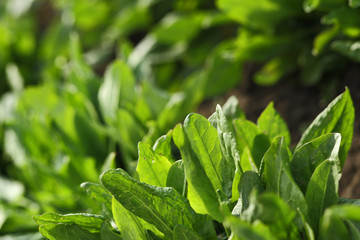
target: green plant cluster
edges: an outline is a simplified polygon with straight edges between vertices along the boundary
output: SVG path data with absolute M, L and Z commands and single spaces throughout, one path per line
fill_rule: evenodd
M 100 177 L 101 184 L 85 182 L 82 186 L 92 199 L 102 206 L 103 211 L 102 215 L 86 214 L 70 214 L 64 215 L 49 213 L 34 217 L 42 234 L 49 239 L 225 239 L 359 239 L 360 206 L 357 199 L 338 198 L 338 185 L 344 163 L 352 140 L 354 116 L 354 110 L 348 89 L 329 104 L 316 118 L 305 131 L 297 145 L 290 150 L 290 135 L 285 122 L 270 103 L 255 123 L 248 121 L 238 106 L 236 98 L 230 98 L 223 107 L 217 106 L 215 113 L 208 119 L 198 114 L 191 114 L 186 117 L 184 124 L 180 124 L 159 139 L 153 147 L 143 142 L 138 143 L 139 156 L 136 169 L 138 177 L 133 177 L 121 169 L 106 170 Z
M 331 80 L 338 80 L 343 69 L 349 63 L 348 59 L 360 63 L 360 8 L 360 2 L 356 0 L 296 0 L 292 1 L 280 0 L 261 0 L 256 2 L 249 0 L 218 0 L 217 4 L 219 8 L 235 21 L 240 24 L 238 36 L 235 41 L 237 46 L 237 58 L 247 61 L 259 62 L 264 64 L 254 77 L 255 83 L 263 85 L 272 85 L 288 74 L 297 70 L 299 71 L 298 81 L 305 85 L 318 85 L 322 79 L 328 85 Z

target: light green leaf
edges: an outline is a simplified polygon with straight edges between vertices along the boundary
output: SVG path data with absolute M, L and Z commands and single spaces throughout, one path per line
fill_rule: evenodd
M 215 190 L 219 189 L 222 190 L 222 174 L 223 170 L 222 161 L 222 156 L 220 148 L 220 141 L 216 130 L 210 123 L 207 119 L 202 116 L 198 114 L 191 114 L 186 117 L 184 124 L 184 129 L 190 143 L 191 148 L 197 157 L 208 178 L 209 178 Z
M 52 223 L 48 223 L 46 224 L 40 225 L 39 229 L 40 233 L 48 239 L 51 240 L 70 240 L 68 239 L 77 240 L 96 240 L 100 239 L 100 234 L 98 233 L 92 233 L 76 224 L 72 223 L 64 223 L 60 224 Z
M 166 181 L 167 177 L 171 164 L 169 160 L 165 157 L 154 153 L 150 146 L 145 143 L 140 142 L 138 145 L 139 152 L 139 156 L 138 163 L 136 170 L 139 174 L 140 181 L 144 182 L 148 184 L 162 187 L 166 187 Z
M 305 0 L 303 4 L 303 8 L 306 13 L 309 13 L 315 10 L 326 10 L 333 9 L 342 5 L 344 1 L 340 0 Z
M 150 185 L 140 182 L 132 178 L 122 169 L 115 170 L 110 170 L 102 174 L 100 179 L 102 183 L 111 193 L 120 204 L 130 212 L 140 218 L 153 225 L 167 237 L 172 238 L 174 229 L 176 225 L 181 224 L 193 230 L 199 230 L 205 225 L 205 218 L 195 213 L 194 211 L 184 197 L 173 188 L 163 188 Z
M 349 0 L 349 6 L 353 8 L 357 8 L 360 7 L 360 0 Z
M 321 240 L 325 240 L 332 239 L 337 240 L 350 239 L 349 232 L 347 228 L 341 218 L 337 215 L 333 213 L 331 208 L 327 209 L 325 212 L 320 223 L 319 232 L 319 237 L 317 237 Z
M 145 233 L 145 231 L 138 218 L 132 213 L 126 209 L 114 198 L 113 197 L 112 204 L 112 210 L 115 222 L 118 227 L 122 237 L 123 240 L 141 239 L 145 240 L 147 239 Z
M 55 224 L 63 223 L 66 224 L 75 224 L 82 228 L 86 229 L 90 232 L 99 232 L 101 228 L 101 224 L 105 221 L 104 217 L 97 215 L 84 213 L 72 214 L 68 214 L 64 215 L 53 213 L 46 213 L 42 215 L 38 215 L 33 217 L 35 221 L 38 225 Z
M 204 239 L 195 232 L 187 228 L 180 224 L 174 228 L 174 235 L 173 239 L 176 240 L 202 240 Z
M 353 133 L 354 113 L 354 109 L 350 94 L 347 88 L 344 93 L 340 95 L 331 102 L 323 112 L 321 112 L 306 130 L 302 136 L 297 146 L 296 147 L 296 151 L 302 145 L 326 133 L 337 132 L 341 134 L 342 139 L 340 147 L 339 157 L 341 162 L 341 168 L 346 160 L 347 153 L 350 148 L 352 140 Z
M 320 164 L 316 168 L 309 182 L 305 196 L 308 207 L 308 215 L 310 219 L 313 231 L 317 234 L 319 222 L 322 215 L 325 209 L 330 206 L 338 202 L 338 181 L 340 180 L 340 176 L 337 171 L 337 168 L 334 163 L 329 160 L 325 160 Z
M 173 138 L 176 145 L 180 150 L 183 160 L 184 165 L 185 173 L 188 183 L 188 198 L 191 205 L 195 210 L 197 212 L 203 214 L 208 214 L 218 221 L 218 222 L 222 222 L 223 216 L 220 211 L 220 205 L 218 201 L 217 195 L 213 186 L 210 180 L 193 150 L 187 137 L 185 134 L 183 127 L 179 124 L 174 130 L 173 134 Z
M 339 31 L 339 26 L 340 25 L 336 24 L 331 28 L 321 32 L 315 37 L 312 52 L 312 54 L 315 56 L 319 55 L 325 48 L 329 43 L 331 40 L 335 38 Z
M 300 14 L 302 10 L 301 9 L 301 1 L 295 1 L 277 0 L 279 1 L 263 0 L 258 1 L 244 0 L 240 1 L 234 0 L 218 0 L 217 3 L 218 7 L 234 20 L 237 21 L 246 26 L 257 29 L 267 31 L 271 31 L 275 24 L 283 20 Z
M 288 129 L 287 125 L 278 112 L 275 110 L 273 102 L 271 102 L 261 114 L 257 121 L 258 128 L 269 137 L 270 141 L 272 141 L 275 137 L 279 136 L 283 136 L 285 140 L 285 143 L 289 146 L 291 142 L 290 133 Z
M 240 118 L 245 118 L 245 116 L 244 112 L 240 109 L 239 105 L 239 101 L 235 96 L 231 96 L 222 107 L 222 108 L 224 114 L 228 119 L 232 121 L 233 119 Z
M 284 138 L 280 137 L 276 137 L 272 143 L 271 146 L 264 156 L 263 161 L 264 168 L 263 169 L 262 178 L 266 185 L 266 190 L 273 192 L 277 194 L 291 207 L 295 210 L 299 209 L 303 214 L 307 214 L 307 205 L 303 194 L 300 189 L 296 184 L 292 177 L 289 164 L 290 162 L 290 151 L 285 143 Z
M 118 60 L 116 61 L 106 70 L 104 80 L 99 90 L 98 97 L 99 104 L 106 121 L 110 123 L 116 119 L 119 106 L 127 106 L 134 101 L 135 95 L 135 80 L 130 68 L 123 62 Z
M 340 163 L 338 157 L 340 147 L 341 139 L 341 135 L 337 133 L 330 133 L 321 136 L 303 145 L 295 151 L 291 160 L 290 165 L 291 171 L 293 175 L 295 181 L 302 191 L 305 193 L 310 179 L 317 166 L 327 159 L 331 161 L 336 162 L 339 166 L 339 174 L 340 172 Z

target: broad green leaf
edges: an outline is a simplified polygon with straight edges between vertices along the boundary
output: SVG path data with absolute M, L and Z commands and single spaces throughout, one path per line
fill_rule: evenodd
M 158 138 L 154 144 L 153 149 L 155 153 L 156 154 L 161 155 L 165 157 L 172 163 L 174 163 L 176 160 L 172 153 L 172 130 L 170 130 L 167 134 L 162 136 Z
M 286 145 L 285 141 L 283 137 L 276 137 L 272 143 L 270 148 L 265 154 L 263 160 L 263 169 L 262 178 L 266 186 L 266 190 L 273 192 L 280 196 L 287 204 L 295 210 L 299 208 L 302 213 L 307 214 L 307 205 L 303 194 L 300 189 L 296 184 L 291 174 L 289 163 L 290 163 L 290 151 Z
M 278 112 L 275 110 L 273 102 L 271 102 L 261 114 L 257 121 L 258 128 L 269 137 L 270 141 L 272 141 L 275 137 L 279 136 L 283 136 L 286 144 L 289 146 L 291 142 L 290 133 L 288 129 L 287 125 Z
M 106 120 L 110 123 L 116 119 L 117 115 L 117 111 L 119 106 L 126 106 L 134 101 L 135 93 L 135 80 L 130 68 L 126 64 L 121 61 L 115 61 L 106 71 L 105 75 L 104 80 L 99 90 L 98 97 L 99 102 L 101 110 Z
M 232 194 L 232 185 L 235 174 L 236 166 L 237 163 L 240 163 L 240 153 L 238 148 L 234 130 L 231 123 L 227 118 L 223 112 L 221 106 L 217 105 L 215 113 L 209 119 L 210 123 L 217 129 L 218 135 L 220 142 L 221 151 L 223 156 L 222 167 L 223 171 L 221 177 L 224 185 L 223 190 L 228 197 L 230 198 Z
M 200 240 L 205 239 L 198 234 L 190 229 L 187 228 L 180 224 L 174 228 L 174 234 L 173 239 L 176 240 Z
M 355 239 L 359 240 L 360 238 L 360 231 L 358 223 L 352 222 L 354 221 L 345 220 L 345 223 L 348 228 L 350 233 L 350 237 L 351 239 Z
M 276 24 L 283 20 L 299 15 L 301 12 L 301 1 L 291 1 L 291 2 L 284 0 L 273 1 L 269 0 L 261 0 L 256 2 L 249 0 L 235 1 L 237 0 L 218 0 L 217 4 L 219 8 L 236 21 L 237 21 L 244 25 L 261 30 L 267 31 L 271 31 L 275 24 Z
M 35 221 L 39 226 L 43 225 L 52 224 L 60 224 L 58 223 L 67 224 L 74 224 L 92 233 L 95 232 L 99 232 L 101 228 L 101 224 L 105 221 L 104 217 L 97 215 L 84 213 L 74 214 L 68 214 L 64 215 L 53 213 L 44 213 L 46 214 L 35 216 L 33 217 Z
M 272 234 L 268 226 L 267 226 L 259 221 L 255 222 L 253 225 L 238 218 L 232 216 L 227 218 L 224 224 L 224 225 L 230 227 L 231 229 L 231 239 L 234 240 L 242 240 L 246 239 L 259 240 L 272 240 L 279 239 L 272 235 Z
M 201 163 L 197 156 L 192 149 L 189 141 L 187 136 L 184 131 L 183 127 L 179 124 L 174 130 L 173 134 L 173 138 L 176 145 L 180 150 L 183 160 L 184 167 L 185 171 L 185 175 L 188 182 L 188 198 L 191 205 L 195 210 L 197 212 L 203 214 L 208 214 L 212 217 L 219 222 L 222 222 L 223 216 L 220 211 L 220 205 L 218 201 L 217 195 L 214 188 Z M 216 140 L 217 138 L 216 134 L 215 136 Z
M 114 198 L 113 197 L 112 204 L 112 210 L 115 222 L 121 234 L 123 240 L 141 239 L 146 240 L 145 230 L 142 225 L 138 218 L 132 213 L 126 209 Z
M 337 133 L 330 133 L 321 136 L 303 145 L 295 151 L 291 160 L 290 165 L 291 171 L 293 175 L 295 181 L 301 190 L 305 193 L 310 179 L 313 173 L 319 164 L 328 159 L 331 161 L 336 162 L 339 166 L 339 174 L 340 172 L 340 163 L 338 157 L 341 140 L 341 135 Z
M 265 152 L 266 152 L 270 145 L 270 142 L 267 136 L 261 132 L 259 128 L 253 123 L 247 120 L 239 119 L 235 119 L 233 122 L 236 135 L 238 141 L 238 145 L 241 152 L 246 146 L 250 150 L 251 156 L 257 168 L 258 169 Z M 242 167 L 244 164 L 241 163 Z
M 166 185 L 168 187 L 172 187 L 185 197 L 186 195 L 186 180 L 185 175 L 183 161 L 181 160 L 179 160 L 172 164 L 171 168 L 170 168 L 167 176 Z
M 347 88 L 344 93 L 340 95 L 331 102 L 323 112 L 321 112 L 306 130 L 302 136 L 297 146 L 296 147 L 296 151 L 302 145 L 326 133 L 336 132 L 340 133 L 342 138 L 340 148 L 339 156 L 342 168 L 344 163 L 349 149 L 351 145 L 353 133 L 354 113 L 354 109 L 350 94 Z
M 242 174 L 240 182 L 238 186 L 238 190 L 240 194 L 238 201 L 232 212 L 233 215 L 241 215 L 241 213 L 249 207 L 249 203 L 250 195 L 253 190 L 257 190 L 257 192 L 261 193 L 263 189 L 262 183 L 260 177 L 256 172 L 251 171 L 247 171 Z
M 356 62 L 360 62 L 360 41 L 343 41 L 340 40 L 336 41 L 331 45 L 332 49 L 341 54 L 347 57 Z
M 139 174 L 140 181 L 144 182 L 148 184 L 157 186 L 162 187 L 166 187 L 166 181 L 167 177 L 171 164 L 169 160 L 165 157 L 154 153 L 150 146 L 145 143 L 140 142 L 138 145 L 139 152 L 139 156 L 138 163 L 136 170 Z
M 325 209 L 330 206 L 338 202 L 338 183 L 340 176 L 337 171 L 337 168 L 334 163 L 329 160 L 325 160 L 325 161 L 318 165 L 310 179 L 305 196 L 308 207 L 308 215 L 310 219 L 313 231 L 317 234 L 318 230 L 318 225 L 321 217 Z
M 222 155 L 220 147 L 220 142 L 217 131 L 210 123 L 207 119 L 202 116 L 198 114 L 191 114 L 186 117 L 184 124 L 184 130 L 188 138 L 192 150 L 195 154 L 205 172 L 207 176 L 211 182 L 215 190 L 219 189 L 222 190 L 223 188 L 222 174 L 224 170 L 222 164 Z
M 118 202 L 131 213 L 153 225 L 167 237 L 172 238 L 174 229 L 176 225 L 181 224 L 193 230 L 198 230 L 202 228 L 206 220 L 200 215 L 196 214 L 184 197 L 173 188 L 163 188 L 150 185 L 140 182 L 132 178 L 123 169 L 118 169 L 116 170 L 110 170 L 102 174 L 100 179 L 102 183 L 111 193 Z
M 41 234 L 50 240 L 70 240 L 68 239 L 77 240 L 99 240 L 100 238 L 100 234 L 98 233 L 92 233 L 85 229 L 74 223 L 48 223 L 39 226 L 39 230 Z

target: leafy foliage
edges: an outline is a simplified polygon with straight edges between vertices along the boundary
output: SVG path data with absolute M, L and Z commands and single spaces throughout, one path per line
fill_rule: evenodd
M 101 218 L 80 214 L 60 216 L 48 213 L 35 217 L 41 233 L 53 239 L 64 239 L 57 236 L 57 230 L 52 230 L 52 222 L 58 222 L 69 235 L 68 239 L 76 239 L 80 237 L 99 233 L 106 222 L 115 222 L 117 226 L 111 232 L 116 236 L 120 235 L 124 239 L 218 239 L 221 235 L 225 239 L 323 239 L 331 237 L 354 237 L 359 235 L 359 214 L 360 210 L 358 200 L 338 198 L 338 184 L 341 174 L 341 147 L 344 143 L 351 142 L 352 135 L 348 133 L 348 128 L 337 128 L 338 132 L 333 132 L 333 121 L 339 126 L 354 118 L 354 111 L 343 111 L 345 105 L 353 108 L 348 89 L 331 102 L 306 130 L 299 144 L 293 150 L 289 149 L 289 136 L 286 125 L 271 103 L 259 117 L 258 123 L 243 131 L 234 131 L 239 122 L 246 121 L 244 115 L 229 114 L 228 106 L 236 106 L 236 102 L 232 97 L 223 107 L 217 106 L 216 111 L 208 120 L 198 114 L 189 114 L 183 125 L 179 124 L 159 141 L 171 148 L 173 140 L 182 158 L 174 162 L 166 155 L 161 155 L 144 143 L 138 143 L 139 157 L 137 172 L 140 181 L 130 175 L 121 169 L 107 170 L 100 177 L 104 190 L 113 196 L 112 207 L 113 215 Z M 264 143 L 266 148 L 258 167 L 252 165 L 251 148 L 257 148 L 259 143 Z M 332 121 L 323 121 L 325 115 L 330 112 L 337 117 Z M 254 136 L 260 135 L 268 141 L 256 142 Z M 89 227 L 94 217 L 99 224 Z M 71 225 L 67 223 L 72 217 L 76 218 Z M 246 138 L 251 144 L 237 140 Z M 168 136 L 172 136 L 172 141 L 164 141 Z M 267 128 L 270 122 L 275 126 L 271 129 Z M 93 191 L 92 196 L 102 193 Z M 175 152 L 171 158 L 177 159 Z

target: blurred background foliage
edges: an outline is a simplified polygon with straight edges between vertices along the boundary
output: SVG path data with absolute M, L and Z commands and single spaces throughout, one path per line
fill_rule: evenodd
M 94 213 L 101 211 L 97 203 L 87 198 L 80 184 L 85 181 L 97 182 L 99 174 L 108 168 L 121 167 L 133 174 L 137 157 L 137 142 L 142 141 L 153 145 L 158 137 L 164 134 L 203 101 L 224 93 L 238 84 L 242 80 L 244 63 L 256 63 L 260 66 L 253 79 L 256 84 L 267 86 L 289 79 L 297 84 L 308 85 L 324 85 L 331 89 L 349 62 L 360 62 L 360 2 L 356 0 L 298 0 L 294 1 L 278 0 L 221 0 L 215 1 L 195 0 L 2 0 L 0 5 L 0 150 L 2 155 L 0 163 L 0 234 L 12 239 L 37 239 L 36 228 L 30 216 L 47 211 L 64 213 L 90 211 Z M 157 143 L 170 140 L 165 134 Z

